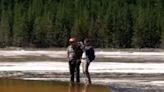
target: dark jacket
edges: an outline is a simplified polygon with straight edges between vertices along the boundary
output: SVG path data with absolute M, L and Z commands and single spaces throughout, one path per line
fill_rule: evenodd
M 76 59 L 81 59 L 83 51 L 83 49 L 79 46 L 77 44 L 76 49 Z

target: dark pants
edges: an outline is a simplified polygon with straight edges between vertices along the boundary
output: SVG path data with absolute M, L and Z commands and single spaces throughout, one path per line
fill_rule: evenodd
M 73 60 L 69 61 L 70 77 L 70 81 L 73 82 L 74 82 L 74 76 L 76 72 L 76 82 L 80 82 L 80 65 L 81 61 L 79 60 Z

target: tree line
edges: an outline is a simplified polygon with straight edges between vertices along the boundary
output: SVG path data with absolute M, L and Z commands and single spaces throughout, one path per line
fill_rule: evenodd
M 164 47 L 164 0 L 0 0 L 0 47 L 12 46 L 21 47 L 66 47 L 68 44 L 68 39 L 71 37 L 75 37 L 79 40 L 83 40 L 85 38 L 89 38 L 92 40 L 94 47 L 105 48 L 160 48 Z

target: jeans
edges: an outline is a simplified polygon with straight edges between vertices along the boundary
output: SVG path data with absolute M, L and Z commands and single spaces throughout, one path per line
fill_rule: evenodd
M 70 60 L 69 63 L 70 77 L 70 81 L 73 82 L 74 82 L 74 77 L 76 72 L 76 82 L 78 82 L 79 84 L 80 80 L 80 65 L 81 61 L 79 60 Z

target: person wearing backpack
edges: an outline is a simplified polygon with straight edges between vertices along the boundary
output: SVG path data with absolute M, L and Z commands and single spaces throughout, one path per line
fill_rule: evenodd
M 81 61 L 82 65 L 83 71 L 84 76 L 87 77 L 88 81 L 88 84 L 91 84 L 91 80 L 89 70 L 88 71 L 90 63 L 95 59 L 95 53 L 94 48 L 93 48 L 89 39 L 85 39 L 84 41 L 84 45 L 82 57 Z

